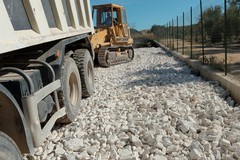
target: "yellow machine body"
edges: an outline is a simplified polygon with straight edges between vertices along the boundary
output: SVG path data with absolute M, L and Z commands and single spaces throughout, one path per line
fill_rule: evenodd
M 95 34 L 91 36 L 91 42 L 93 45 L 96 54 L 96 58 L 97 58 L 100 65 L 107 67 L 111 65 L 131 61 L 134 56 L 134 52 L 132 47 L 133 41 L 131 37 L 126 15 L 126 12 L 123 6 L 112 4 L 106 4 L 104 5 L 99 5 L 93 6 L 93 19 L 95 31 Z

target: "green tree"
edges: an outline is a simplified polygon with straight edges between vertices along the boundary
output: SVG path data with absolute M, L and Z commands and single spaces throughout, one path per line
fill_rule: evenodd
M 203 11 L 203 26 L 207 35 L 210 39 L 212 43 L 222 42 L 223 24 L 223 15 L 221 6 L 217 5 L 215 7 L 211 7 Z
M 239 9 L 237 5 L 237 2 L 236 1 L 232 1 L 229 6 L 227 12 L 227 26 L 228 36 L 230 40 L 233 40 L 233 38 L 238 39 L 240 32 L 240 16 Z
M 158 38 L 162 36 L 164 27 L 159 25 L 154 25 L 150 28 L 152 29 L 150 30 L 153 34 L 155 38 Z

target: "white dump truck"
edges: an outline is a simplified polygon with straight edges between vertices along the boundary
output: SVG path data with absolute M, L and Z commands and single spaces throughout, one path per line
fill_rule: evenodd
M 21 159 L 21 153 L 34 153 L 34 147 L 41 145 L 50 132 L 55 123 L 68 123 L 74 120 L 79 113 L 80 109 L 80 102 L 83 97 L 87 97 L 92 95 L 94 91 L 94 69 L 93 65 L 94 53 L 91 43 L 88 37 L 94 33 L 94 29 L 91 14 L 90 0 L 0 0 L 0 7 L 1 12 L 0 19 L 0 159 Z

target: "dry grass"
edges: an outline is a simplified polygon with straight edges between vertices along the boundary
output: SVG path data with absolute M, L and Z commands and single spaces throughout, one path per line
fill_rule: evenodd
M 154 39 L 154 38 L 153 34 L 147 33 L 143 33 L 145 34 L 136 34 L 134 35 L 133 33 L 132 38 L 135 39 L 139 39 L 143 38 L 150 39 Z

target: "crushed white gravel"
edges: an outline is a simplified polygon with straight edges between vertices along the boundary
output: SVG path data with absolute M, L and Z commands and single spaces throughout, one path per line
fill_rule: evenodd
M 160 48 L 141 48 L 135 50 L 135 57 L 132 62 L 114 66 L 107 68 L 95 68 L 96 82 L 96 91 L 93 96 L 82 101 L 81 112 L 75 122 L 54 130 L 41 147 L 37 148 L 34 156 L 29 156 L 24 159 L 75 160 L 110 160 L 166 160 L 173 159 L 177 160 L 200 159 L 212 160 L 229 159 L 240 159 L 240 106 L 234 102 L 226 91 L 216 82 L 203 80 L 203 79 L 192 74 L 190 69 L 187 65 L 168 54 Z

